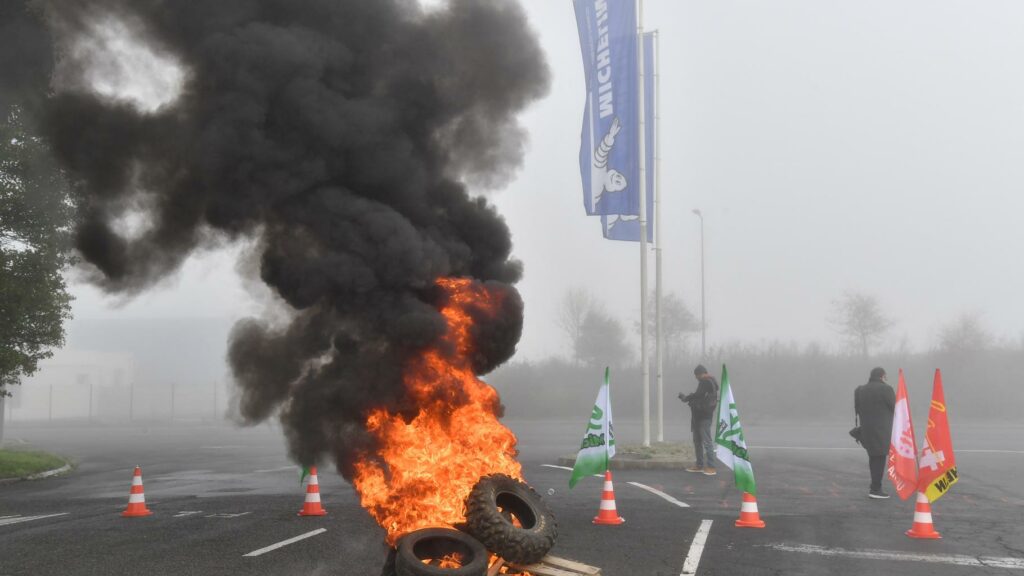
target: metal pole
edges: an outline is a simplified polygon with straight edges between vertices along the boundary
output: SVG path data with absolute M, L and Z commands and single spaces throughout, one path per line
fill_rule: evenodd
M 706 292 L 705 251 L 705 241 L 704 220 L 702 216 L 701 221 L 701 291 L 702 313 L 702 357 L 706 359 L 707 354 L 706 349 Z
M 50 383 L 49 388 L 48 414 L 48 421 L 52 422 L 52 414 L 53 392 L 53 385 L 54 384 Z
M 0 447 L 2 447 L 4 439 L 5 413 L 6 406 L 7 402 L 6 397 L 4 393 L 4 389 L 0 387 Z
M 647 350 L 646 294 L 647 290 L 647 217 L 646 194 L 646 165 L 644 90 L 643 25 L 643 0 L 638 0 L 637 36 L 639 81 L 638 86 L 639 134 L 639 181 L 640 235 L 641 265 L 641 291 L 640 306 L 642 386 L 643 434 L 642 443 L 645 447 L 650 445 L 650 416 L 649 361 Z
M 137 375 L 134 355 L 132 356 L 130 362 L 130 389 L 129 412 L 129 422 L 134 421 L 134 396 L 135 382 Z
M 704 217 L 700 213 L 701 241 L 701 323 L 702 335 L 701 339 L 702 345 L 702 360 L 706 360 L 706 299 L 705 255 Z
M 700 220 L 701 268 L 701 344 L 702 346 L 701 361 L 706 360 L 706 315 L 705 294 L 704 239 L 704 219 L 701 210 L 693 208 L 692 213 L 698 216 Z
M 660 102 L 660 34 L 654 30 L 654 60 L 653 64 L 655 88 L 654 101 L 654 156 L 655 164 L 654 187 L 655 243 L 656 267 L 656 377 L 657 399 L 657 442 L 664 442 L 664 386 L 663 373 L 664 351 L 664 330 L 662 305 L 663 287 L 662 253 L 661 186 Z

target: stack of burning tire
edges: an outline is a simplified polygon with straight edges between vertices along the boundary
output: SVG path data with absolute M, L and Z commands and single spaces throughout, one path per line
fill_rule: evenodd
M 466 501 L 466 524 L 459 529 L 432 528 L 413 531 L 399 539 L 397 550 L 392 550 L 382 572 L 382 576 L 483 576 L 487 573 L 492 553 L 513 565 L 527 565 L 540 561 L 554 545 L 557 534 L 557 526 L 553 516 L 536 492 L 527 484 L 502 474 L 493 474 L 479 479 Z

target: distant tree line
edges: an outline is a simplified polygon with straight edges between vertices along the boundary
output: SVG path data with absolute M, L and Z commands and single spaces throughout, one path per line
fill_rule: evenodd
M 671 297 L 677 318 L 666 324 L 666 338 L 670 343 L 665 365 L 665 418 L 689 418 L 684 406 L 675 400 L 676 392 L 693 389 L 692 367 L 701 361 L 717 374 L 723 363 L 727 363 L 745 422 L 805 421 L 846 423 L 853 420 L 852 396 L 855 387 L 865 382 L 872 366 L 883 366 L 890 374 L 889 382 L 895 386 L 899 367 L 905 370 L 916 418 L 925 418 L 935 369 L 942 369 L 946 395 L 952 419 L 1019 420 L 1024 400 L 1024 341 L 997 340 L 985 327 L 979 314 L 962 314 L 939 328 L 932 349 L 913 353 L 904 342 L 890 350 L 880 347 L 885 335 L 895 324 L 872 295 L 848 294 L 835 301 L 828 322 L 838 333 L 844 346 L 837 348 L 818 343 L 803 345 L 780 342 L 758 343 L 729 342 L 712 345 L 703 361 L 688 342 L 700 326 L 677 296 Z M 613 398 L 617 418 L 640 419 L 641 413 L 639 387 L 641 368 L 623 324 L 611 316 L 591 294 L 579 290 L 562 302 L 575 301 L 578 321 L 572 331 L 562 327 L 573 352 L 569 359 L 556 357 L 530 362 L 511 362 L 486 377 L 501 394 L 508 417 L 552 419 L 579 418 L 578 413 L 589 411 L 605 365 L 612 366 Z M 651 379 L 652 397 L 655 387 L 653 368 Z
M 802 420 L 820 423 L 853 421 L 853 388 L 866 382 L 871 367 L 882 366 L 889 372 L 890 381 L 895 387 L 898 368 L 905 370 L 916 419 L 925 417 L 935 369 L 942 369 L 946 397 L 953 418 L 1008 420 L 1019 421 L 1024 399 L 1024 347 L 995 345 L 970 351 L 937 349 L 923 353 L 882 352 L 867 361 L 854 355 L 827 353 L 820 345 L 799 346 L 781 343 L 748 345 L 735 344 L 713 347 L 704 363 L 717 375 L 723 362 L 727 364 L 745 422 L 795 421 Z M 578 418 L 589 410 L 602 377 L 603 365 L 574 363 L 558 357 L 535 362 L 511 362 L 487 376 L 487 381 L 499 391 L 508 417 L 532 419 Z M 636 362 L 612 371 L 614 405 L 616 418 L 639 419 L 641 415 L 639 387 L 641 369 Z M 675 396 L 680 391 L 691 391 L 695 386 L 691 369 L 700 359 L 690 355 L 683 362 L 674 362 L 665 372 L 666 418 L 689 417 Z M 651 385 L 653 398 L 655 385 L 652 371 Z

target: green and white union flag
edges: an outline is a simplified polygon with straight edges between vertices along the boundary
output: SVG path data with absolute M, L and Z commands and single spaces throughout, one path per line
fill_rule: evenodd
M 723 363 L 718 413 L 718 419 L 715 438 L 717 458 L 734 471 L 735 484 L 739 489 L 756 496 L 756 486 L 752 466 L 749 460 L 747 449 L 736 405 L 728 377 L 726 366 Z
M 609 370 L 606 366 L 604 382 L 600 389 L 579 451 L 577 456 L 569 483 L 570 490 L 584 476 L 604 473 L 608 468 L 608 460 L 615 455 L 615 445 L 610 398 L 610 389 Z

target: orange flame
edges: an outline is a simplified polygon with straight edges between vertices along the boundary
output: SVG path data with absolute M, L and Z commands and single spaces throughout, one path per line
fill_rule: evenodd
M 422 563 L 444 568 L 459 568 L 464 566 L 462 557 L 458 554 L 450 554 L 438 560 L 432 560 L 426 559 L 422 560 Z
M 513 433 L 500 423 L 495 414 L 499 402 L 497 392 L 474 375 L 470 362 L 473 346 L 470 330 L 473 322 L 466 306 L 496 314 L 500 307 L 500 297 L 468 279 L 440 279 L 437 284 L 448 294 L 448 302 L 440 309 L 448 324 L 446 344 L 457 352 L 453 356 L 432 348 L 404 368 L 404 381 L 407 392 L 421 409 L 411 421 L 382 409 L 371 412 L 366 421 L 366 428 L 378 441 L 380 447 L 376 453 L 361 459 L 355 466 L 354 486 L 360 495 L 361 503 L 387 532 L 387 541 L 393 546 L 403 534 L 423 528 L 453 525 L 465 521 L 464 501 L 478 480 L 487 474 L 502 473 L 521 479 L 521 466 L 516 460 L 516 439 Z

